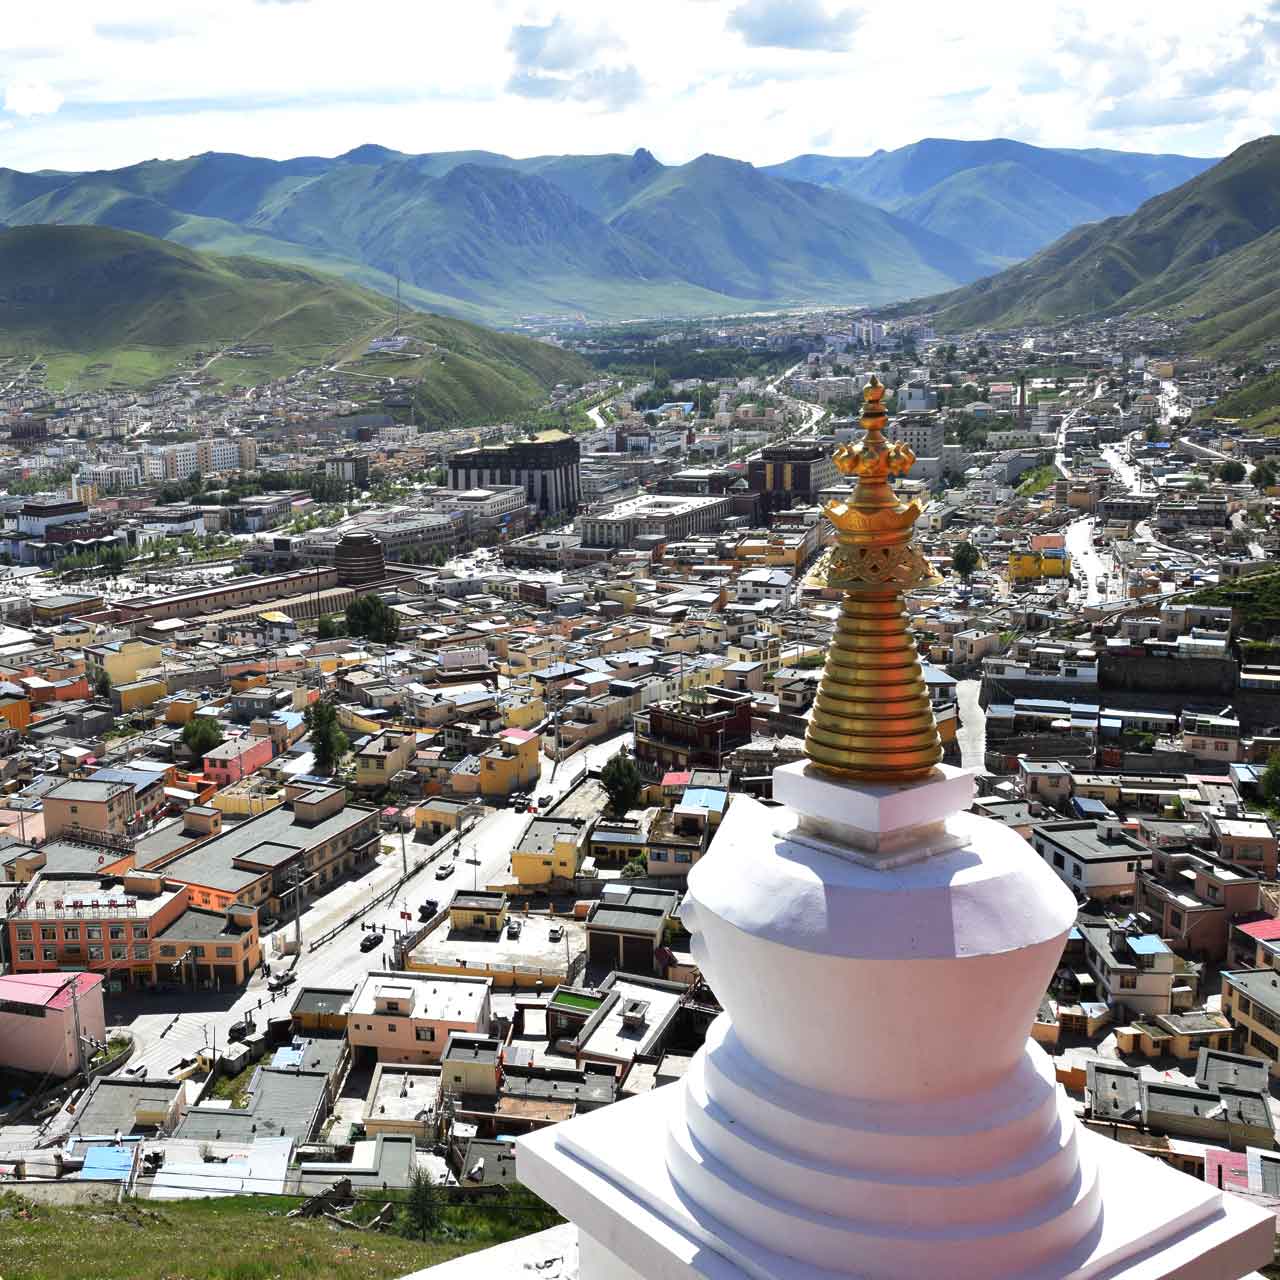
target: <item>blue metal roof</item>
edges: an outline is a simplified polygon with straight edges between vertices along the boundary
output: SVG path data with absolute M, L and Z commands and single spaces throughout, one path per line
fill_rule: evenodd
M 1129 949 L 1136 955 L 1152 955 L 1168 953 L 1169 949 L 1162 939 L 1155 935 L 1141 935 L 1128 938 Z
M 682 795 L 681 803 L 704 808 L 710 811 L 721 812 L 725 808 L 727 801 L 727 793 L 721 790 L 701 787 L 699 788 L 687 788 Z
M 134 1145 L 119 1147 L 112 1146 L 94 1146 L 85 1152 L 84 1162 L 80 1175 L 81 1180 L 110 1181 L 124 1180 L 129 1174 L 136 1149 Z

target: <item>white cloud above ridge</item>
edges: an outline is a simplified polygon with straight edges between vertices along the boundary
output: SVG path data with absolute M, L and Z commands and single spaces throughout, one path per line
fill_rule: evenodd
M 1217 155 L 1259 133 L 1280 130 L 1280 20 L 1248 0 L 1220 0 L 1210 10 L 1177 0 L 1138 0 L 1108 9 L 1044 0 L 1032 25 L 1021 0 L 978 0 L 966 9 L 926 0 L 906 11 L 869 0 L 648 0 L 644 6 L 600 6 L 581 0 L 480 0 L 464 8 L 400 0 L 366 0 L 355 17 L 347 0 L 186 0 L 178 10 L 153 0 L 112 0 L 109 22 L 91 0 L 60 0 L 56 44 L 46 23 L 8 15 L 0 70 L 0 166 L 94 168 L 217 149 L 273 156 L 336 154 L 367 141 L 410 152 L 478 148 L 518 155 L 651 149 L 663 162 L 682 162 L 708 150 L 766 165 L 808 150 L 852 156 L 929 137 L 1014 137 L 1041 144 Z

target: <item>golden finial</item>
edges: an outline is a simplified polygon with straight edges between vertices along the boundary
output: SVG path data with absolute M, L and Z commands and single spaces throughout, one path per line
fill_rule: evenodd
M 882 439 L 888 416 L 881 403 L 885 389 L 874 374 L 863 392 L 862 441 L 839 447 L 832 460 L 842 473 L 858 477 L 851 502 L 829 501 L 823 510 L 837 532 L 837 542 L 813 575 L 826 585 L 845 590 L 843 604 L 806 735 L 805 754 L 819 770 L 862 781 L 906 783 L 926 777 L 942 757 L 942 748 L 905 610 L 903 591 L 936 579 L 910 536 L 921 509 L 919 502 L 901 503 L 889 485 L 889 476 L 908 473 L 916 458 L 907 446 Z

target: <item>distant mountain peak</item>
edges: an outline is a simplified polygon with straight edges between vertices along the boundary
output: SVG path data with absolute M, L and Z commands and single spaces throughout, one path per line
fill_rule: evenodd
M 662 167 L 651 152 L 647 148 L 641 147 L 636 149 L 632 156 L 631 173 L 635 176 L 641 176 Z
M 404 153 L 376 144 L 362 144 L 336 157 L 336 161 L 358 164 L 381 164 L 389 161 L 403 158 Z

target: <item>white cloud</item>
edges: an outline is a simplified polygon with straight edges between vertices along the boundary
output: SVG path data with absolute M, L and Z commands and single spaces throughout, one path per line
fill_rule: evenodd
M 970 138 L 1011 136 L 1046 145 L 1221 154 L 1246 133 L 1280 129 L 1280 53 L 1259 15 L 1257 0 L 1218 0 L 1210 7 L 1179 0 L 1135 0 L 1107 7 L 1076 0 L 1042 0 L 1029 24 L 1025 0 L 975 0 L 965 7 L 925 0 L 910 8 L 855 0 L 650 0 L 641 5 L 600 5 L 597 0 L 472 0 L 466 7 L 401 0 L 364 0 L 355 21 L 350 0 L 260 3 L 253 0 L 58 0 L 54 37 L 45 13 L 16 5 L 0 42 L 0 82 L 7 117 L 0 166 L 95 168 L 219 149 L 275 156 L 334 154 L 369 141 L 410 152 L 474 148 L 520 155 L 650 149 L 664 162 L 682 162 L 708 150 L 765 165 L 817 147 L 831 155 L 857 155 L 931 136 Z
M 47 115 L 57 112 L 63 103 L 63 96 L 46 83 L 33 80 L 23 80 L 10 83 L 5 89 L 4 109 L 19 116 L 30 117 Z

